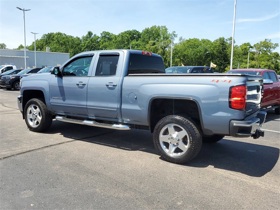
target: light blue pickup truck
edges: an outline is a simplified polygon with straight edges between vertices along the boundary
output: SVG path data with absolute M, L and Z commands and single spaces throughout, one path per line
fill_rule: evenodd
M 225 136 L 246 137 L 260 138 L 265 133 L 260 129 L 266 118 L 266 112 L 260 111 L 260 105 L 263 89 L 262 78 L 255 76 L 228 74 L 165 74 L 164 62 L 159 55 L 144 51 L 130 50 L 109 50 L 107 51 L 93 51 L 80 53 L 73 57 L 59 68 L 55 68 L 52 73 L 35 74 L 22 79 L 20 93 L 18 97 L 18 105 L 29 130 L 37 132 L 44 132 L 50 127 L 53 120 L 119 130 L 129 130 L 133 128 L 148 129 L 153 133 L 153 140 L 156 149 L 165 160 L 176 163 L 185 163 L 193 159 L 199 152 L 203 142 L 217 142 Z

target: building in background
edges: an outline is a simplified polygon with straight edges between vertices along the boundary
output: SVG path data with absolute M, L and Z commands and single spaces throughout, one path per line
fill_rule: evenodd
M 70 58 L 70 53 L 50 52 L 36 51 L 36 62 L 37 66 L 36 67 L 53 66 L 60 66 Z M 15 65 L 19 68 L 24 68 L 24 51 L 22 50 L 1 49 L 0 49 L 0 65 L 10 64 Z M 35 56 L 34 51 L 28 51 L 27 49 L 26 54 L 26 64 L 27 68 L 31 68 L 35 67 L 35 60 Z

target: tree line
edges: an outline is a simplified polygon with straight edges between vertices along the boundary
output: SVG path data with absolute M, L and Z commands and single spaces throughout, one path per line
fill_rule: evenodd
M 76 37 L 59 32 L 44 34 L 40 39 L 36 40 L 36 50 L 44 52 L 47 46 L 53 52 L 63 52 L 68 53 L 72 56 L 80 52 L 95 50 L 120 49 L 135 49 L 149 51 L 159 54 L 163 57 L 166 67 L 180 65 L 194 65 L 209 66 L 212 61 L 216 66 L 215 71 L 220 72 L 224 72 L 230 69 L 231 38 L 227 38 L 221 37 L 213 41 L 206 39 L 199 39 L 195 38 L 187 39 L 180 37 L 178 43 L 174 43 L 175 38 L 177 38 L 177 34 L 168 30 L 166 26 L 153 26 L 144 29 L 140 32 L 136 30 L 127 30 L 116 35 L 107 31 L 103 31 L 99 36 L 90 31 L 85 35 L 81 37 Z M 235 44 L 234 49 L 233 68 L 266 68 L 276 70 L 280 75 L 280 58 L 279 53 L 273 51 L 280 45 L 277 43 L 272 43 L 268 38 L 256 44 L 244 43 L 239 46 Z M 34 42 L 26 49 L 34 51 Z M 1 43 L 0 48 L 5 48 L 6 44 Z M 22 44 L 16 49 L 23 49 Z

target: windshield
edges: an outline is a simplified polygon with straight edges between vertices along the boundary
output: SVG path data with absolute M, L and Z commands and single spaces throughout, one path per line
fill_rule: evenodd
M 45 67 L 39 71 L 37 72 L 40 73 L 45 73 L 49 72 L 54 68 L 50 66 L 49 67 Z
M 260 75 L 260 72 L 254 71 L 236 71 L 232 70 L 228 72 L 231 73 L 236 73 L 241 74 L 254 75 L 255 76 Z
M 18 75 L 22 75 L 28 72 L 30 69 L 25 69 L 23 70 L 16 74 Z
M 0 75 L 7 75 L 14 71 L 15 70 L 9 70 L 5 72 Z
M 190 69 L 189 67 L 185 66 L 177 66 L 175 67 L 170 67 L 166 69 L 165 70 L 166 73 L 189 73 Z

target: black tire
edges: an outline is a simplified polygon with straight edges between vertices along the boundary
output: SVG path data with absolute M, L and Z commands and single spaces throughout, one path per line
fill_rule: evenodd
M 205 143 L 215 143 L 223 139 L 224 137 L 224 135 L 213 135 L 211 136 L 203 136 L 202 142 L 203 141 Z
M 20 90 L 20 81 L 15 81 L 12 86 L 13 90 Z
M 186 163 L 193 159 L 198 154 L 201 149 L 202 143 L 202 137 L 200 131 L 196 125 L 190 120 L 180 116 L 175 115 L 171 115 L 163 118 L 159 121 L 155 127 L 153 136 L 153 140 L 155 147 L 159 152 L 162 158 L 168 161 L 173 163 L 177 163 L 181 164 Z
M 52 116 L 48 110 L 45 104 L 40 99 L 32 98 L 34 99 L 30 99 L 25 106 L 24 111 L 24 115 L 26 124 L 29 129 L 30 130 L 36 132 L 41 132 L 45 131 L 51 126 L 52 122 Z

